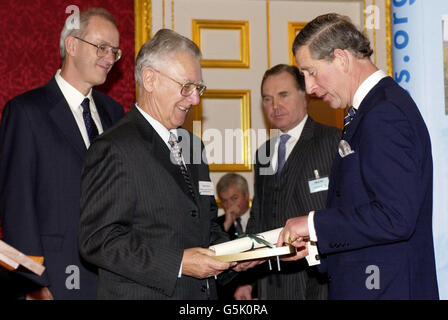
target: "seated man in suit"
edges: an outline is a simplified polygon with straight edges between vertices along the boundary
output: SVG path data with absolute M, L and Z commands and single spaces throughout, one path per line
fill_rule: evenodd
M 278 245 L 291 241 L 295 246 L 302 247 L 305 236 L 317 244 L 322 263 L 331 279 L 329 285 L 329 299 L 438 299 L 438 293 L 432 231 L 432 214 L 433 174 L 430 136 L 418 108 L 408 93 L 370 61 L 370 57 L 373 52 L 368 39 L 347 17 L 336 14 L 326 14 L 316 18 L 306 25 L 296 37 L 293 46 L 296 62 L 305 77 L 307 92 L 318 96 L 329 102 L 333 109 L 351 106 L 346 117 L 345 133 L 331 171 L 327 210 L 313 208 L 309 214 L 289 219 L 279 237 Z
M 249 193 L 247 180 L 241 175 L 234 173 L 228 173 L 223 176 L 219 180 L 216 188 L 218 197 L 225 212 L 222 216 L 218 217 L 217 222 L 229 236 L 231 240 L 233 240 L 245 234 L 246 227 L 250 216 Z M 218 296 L 220 300 L 232 300 L 236 288 L 240 282 L 240 276 L 238 275 L 231 281 L 222 286 L 218 281 Z
M 314 121 L 307 113 L 308 99 L 305 90 L 305 84 L 303 76 L 295 66 L 281 64 L 273 67 L 265 72 L 261 84 L 262 103 L 265 114 L 272 126 L 279 129 L 279 135 L 269 140 L 257 150 L 255 170 L 255 193 L 250 218 L 247 229 L 249 233 L 257 233 L 282 227 L 288 218 L 306 214 L 314 207 L 325 208 L 328 184 L 328 177 L 341 133 L 337 128 L 326 126 Z M 282 262 L 280 270 L 270 270 L 265 263 L 257 268 L 258 298 L 263 299 L 289 299 L 293 300 L 314 299 L 326 299 L 327 295 L 326 279 L 318 273 L 315 267 L 310 267 L 306 261 L 303 259 L 296 262 Z M 235 297 L 239 299 L 249 299 L 253 297 L 251 284 L 238 287 Z
M 245 233 L 246 227 L 250 216 L 249 197 L 249 193 L 247 180 L 241 175 L 233 173 L 228 173 L 219 179 L 217 186 L 217 191 L 218 197 L 225 212 L 223 216 L 218 217 L 217 221 L 228 234 L 232 240 Z
M 202 156 L 204 147 L 201 141 L 191 133 L 181 128 L 188 111 L 197 104 L 206 87 L 203 83 L 200 64 L 201 54 L 199 48 L 191 40 L 168 29 L 161 29 L 142 46 L 135 62 L 135 76 L 139 89 L 138 101 L 125 117 L 112 129 L 97 139 L 88 152 L 84 166 L 82 180 L 81 215 L 79 226 L 79 242 L 81 255 L 88 261 L 98 266 L 100 279 L 98 299 L 216 299 L 215 276 L 235 265 L 213 259 L 214 251 L 207 249 L 210 245 L 229 239 L 216 222 L 217 207 L 207 165 Z
M 91 88 L 104 83 L 111 68 L 120 58 L 119 35 L 115 20 L 106 10 L 95 8 L 81 13 L 79 29 L 70 29 L 68 22 L 64 25 L 60 38 L 60 52 L 63 66 L 46 85 L 20 95 L 8 102 L 3 112 L 0 134 L 0 219 L 3 224 L 4 241 L 28 255 L 43 256 L 46 270 L 41 277 L 21 273 L 19 277 L 14 277 L 14 288 L 22 282 L 23 292 L 28 299 L 95 299 L 97 286 L 97 271 L 79 257 L 77 241 L 77 225 L 80 209 L 80 193 L 82 161 L 92 140 L 124 115 L 123 108 L 115 100 Z

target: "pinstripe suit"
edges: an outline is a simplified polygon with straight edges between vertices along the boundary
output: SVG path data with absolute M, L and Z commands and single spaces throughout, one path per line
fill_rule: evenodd
M 194 164 L 185 159 L 193 184 L 195 199 L 190 194 L 178 167 L 170 162 L 170 152 L 165 143 L 139 111 L 134 106 L 121 121 L 93 143 L 87 154 L 82 179 L 81 215 L 79 231 L 80 251 L 84 258 L 99 267 L 99 287 L 98 298 L 103 299 L 199 299 L 216 298 L 216 287 L 213 278 L 201 280 L 183 275 L 178 277 L 184 249 L 194 247 L 207 247 L 211 244 L 227 238 L 215 221 L 217 209 L 216 203 L 213 196 L 200 196 L 198 192 L 198 181 L 210 181 L 208 165 L 204 163 Z M 202 151 L 203 146 L 199 140 L 189 133 L 190 141 L 195 140 L 190 146 L 201 146 L 198 151 Z
M 269 170 L 271 161 L 263 164 L 261 156 L 266 155 L 270 158 L 270 146 L 275 144 L 276 137 L 266 142 L 257 152 L 257 163 L 255 167 L 255 193 L 248 228 L 248 233 L 255 233 L 282 227 L 288 218 L 304 215 L 317 208 L 324 208 L 326 203 L 327 191 L 310 193 L 308 181 L 315 178 L 314 170 L 318 170 L 321 177 L 329 176 L 333 158 L 336 153 L 341 134 L 338 129 L 322 125 L 308 117 L 300 137 L 289 156 L 281 173 L 281 177 L 277 181 L 273 174 L 267 175 L 261 170 Z M 282 262 L 280 273 L 276 269 L 269 271 L 265 263 L 258 267 L 259 276 L 259 298 L 264 299 L 325 299 L 327 295 L 327 289 L 322 276 L 317 274 L 316 268 L 308 268 L 307 262 L 303 259 L 296 262 Z

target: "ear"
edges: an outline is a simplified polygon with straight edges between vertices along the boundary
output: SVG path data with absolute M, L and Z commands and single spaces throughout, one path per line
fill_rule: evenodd
M 66 53 L 66 57 L 67 55 L 71 56 L 75 55 L 76 50 L 78 43 L 77 39 L 72 36 L 67 36 L 65 40 Z
M 350 54 L 348 50 L 339 49 L 335 49 L 334 52 L 334 60 L 337 64 L 344 72 L 348 72 L 350 64 Z
M 142 84 L 145 90 L 149 92 L 151 92 L 154 90 L 155 86 L 155 72 L 153 69 L 149 68 L 146 68 L 142 70 L 141 79 L 142 77 Z

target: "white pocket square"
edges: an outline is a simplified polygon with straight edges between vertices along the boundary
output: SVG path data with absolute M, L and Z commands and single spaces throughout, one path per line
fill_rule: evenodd
M 355 151 L 352 150 L 351 147 L 347 141 L 343 140 L 342 139 L 339 143 L 339 150 L 338 148 L 339 153 L 342 158 L 347 156 L 355 152 Z

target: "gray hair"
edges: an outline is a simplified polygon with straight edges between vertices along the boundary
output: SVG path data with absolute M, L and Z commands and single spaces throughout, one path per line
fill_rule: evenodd
M 234 173 L 227 173 L 220 179 L 217 185 L 217 190 L 218 198 L 220 193 L 228 189 L 231 185 L 235 185 L 239 191 L 243 194 L 247 193 L 248 191 L 248 184 L 246 179 L 242 176 L 238 174 Z
M 64 26 L 61 32 L 59 44 L 60 52 L 61 59 L 64 60 L 66 54 L 65 39 L 69 36 L 76 36 L 82 38 L 85 36 L 88 23 L 92 17 L 97 16 L 103 18 L 108 21 L 112 23 L 113 25 L 117 27 L 117 23 L 114 17 L 106 10 L 102 8 L 92 8 L 87 10 L 80 13 L 79 18 L 79 29 L 74 29 L 69 26 L 69 22 L 72 16 L 69 16 L 66 20 Z
M 200 60 L 202 56 L 200 50 L 196 44 L 191 40 L 169 29 L 160 29 L 152 38 L 144 43 L 139 52 L 136 59 L 134 74 L 137 83 L 141 88 L 142 82 L 141 74 L 144 69 L 149 67 L 157 69 L 161 63 L 166 61 L 181 52 L 187 53 L 198 60 Z
M 369 39 L 361 32 L 357 28 L 351 21 L 349 17 L 340 15 L 335 13 L 329 13 L 317 17 L 307 24 L 297 35 L 294 41 L 292 49 L 294 55 L 301 46 L 308 45 L 312 57 L 316 59 L 324 59 L 330 61 L 334 60 L 334 49 L 346 49 L 351 51 L 356 57 L 361 59 L 370 57 L 374 51 L 371 49 Z

